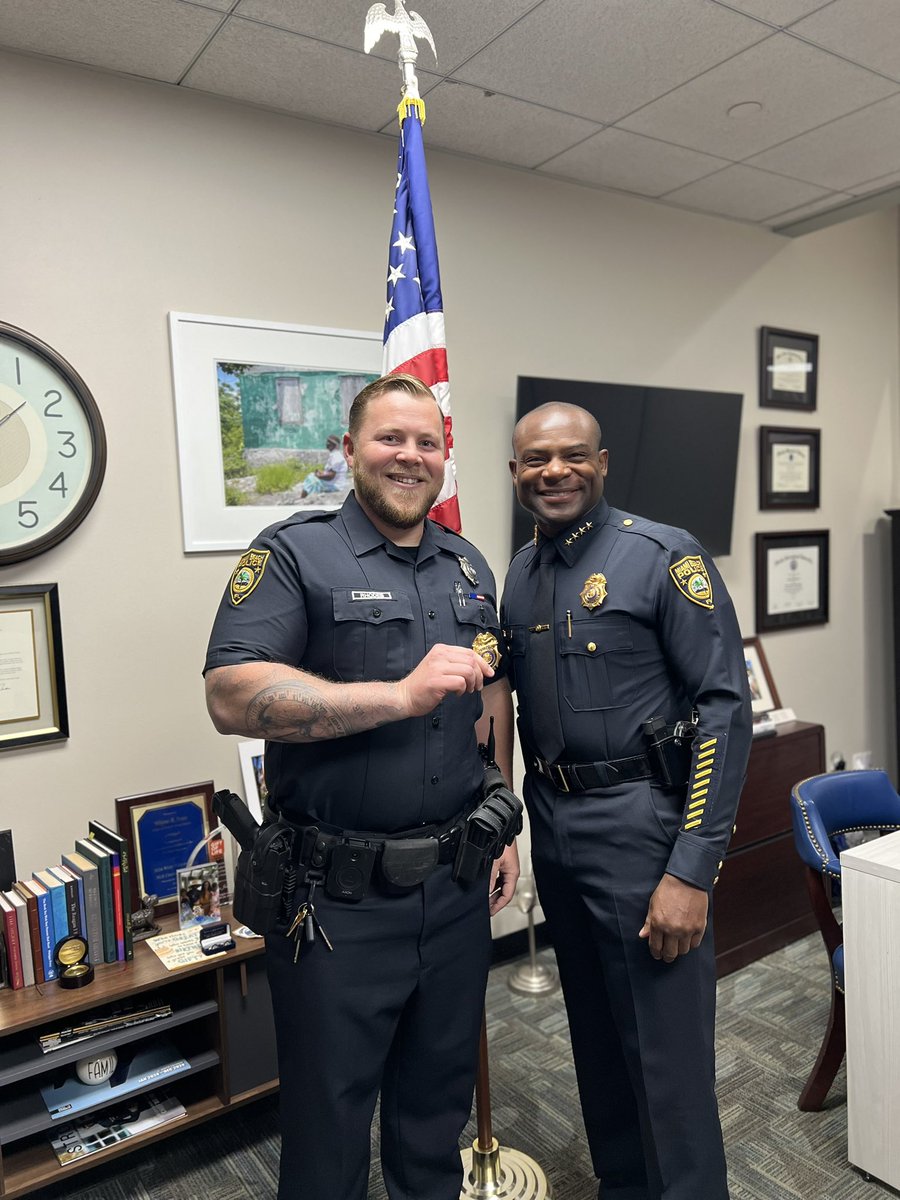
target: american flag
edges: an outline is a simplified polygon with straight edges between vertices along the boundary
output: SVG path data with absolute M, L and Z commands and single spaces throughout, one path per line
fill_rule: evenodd
M 443 413 L 447 445 L 443 488 L 428 515 L 458 532 L 461 528 L 458 504 L 450 406 L 450 394 L 438 257 L 419 112 L 410 104 L 401 127 L 394 219 L 392 225 L 384 331 L 383 374 L 398 372 L 414 375 L 431 388 Z

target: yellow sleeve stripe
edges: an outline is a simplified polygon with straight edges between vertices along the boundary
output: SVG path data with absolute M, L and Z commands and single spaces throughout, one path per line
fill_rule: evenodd
M 690 799 L 694 800 L 707 795 L 708 789 L 704 787 L 699 789 L 694 790 L 691 794 Z
M 695 771 L 694 779 L 695 783 L 698 783 L 709 778 L 712 773 L 712 768 L 703 768 L 705 769 Z
M 713 738 L 708 740 L 700 745 L 699 750 L 702 751 L 707 749 L 717 744 L 717 738 Z
M 703 754 L 699 755 L 697 760 L 698 764 L 702 764 L 714 761 L 716 753 L 715 749 L 714 749 Z
M 689 811 L 696 809 L 702 810 L 705 806 L 705 799 L 694 801 L 687 806 Z M 693 815 L 700 815 L 697 813 Z
M 687 830 L 700 826 L 702 822 L 698 819 L 687 822 L 684 826 L 684 829 Z

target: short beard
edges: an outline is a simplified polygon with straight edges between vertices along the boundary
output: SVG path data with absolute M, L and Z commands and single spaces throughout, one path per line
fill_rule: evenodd
M 365 504 L 370 509 L 385 523 L 395 528 L 405 530 L 415 527 L 426 517 L 440 492 L 442 481 L 432 488 L 425 497 L 418 500 L 411 496 L 407 504 L 400 503 L 388 498 L 375 476 L 362 467 L 355 464 L 352 471 L 355 491 Z

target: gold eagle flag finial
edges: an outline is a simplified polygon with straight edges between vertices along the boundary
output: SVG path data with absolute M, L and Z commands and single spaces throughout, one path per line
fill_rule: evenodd
M 401 124 L 404 118 L 407 106 L 414 106 L 419 112 L 420 119 L 424 124 L 425 116 L 424 103 L 420 97 L 415 69 L 418 54 L 417 37 L 428 42 L 437 64 L 436 48 L 430 29 L 422 17 L 415 11 L 407 12 L 404 6 L 405 0 L 394 0 L 394 10 L 391 14 L 384 3 L 373 4 L 367 12 L 364 35 L 364 51 L 369 54 L 385 33 L 397 33 L 400 42 L 398 60 L 403 79 L 402 93 L 403 97 L 398 108 Z

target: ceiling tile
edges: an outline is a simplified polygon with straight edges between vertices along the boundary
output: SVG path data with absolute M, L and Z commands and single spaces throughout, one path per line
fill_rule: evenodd
M 223 19 L 218 13 L 172 0 L 80 0 L 77 5 L 68 0 L 5 0 L 0 6 L 0 46 L 53 56 L 76 62 L 175 83 Z
M 887 99 L 801 135 L 748 160 L 752 165 L 779 172 L 829 188 L 851 190 L 855 184 L 869 180 L 889 169 L 900 169 L 900 93 Z
M 588 136 L 597 129 L 597 124 L 496 94 L 486 96 L 482 89 L 456 83 L 442 82 L 427 93 L 425 135 L 428 146 L 472 154 L 503 163 L 531 167 Z
M 214 9 L 220 12 L 228 12 L 232 7 L 234 0 L 180 0 L 181 3 L 188 4 L 193 7 Z
M 604 0 L 547 0 L 454 74 L 461 80 L 605 123 L 613 121 L 713 65 L 770 35 L 766 26 L 704 0 L 639 0 Z
M 800 18 L 825 5 L 832 3 L 832 0 L 732 0 L 727 0 L 727 6 L 780 27 L 787 27 Z M 714 0 L 715 3 L 725 3 L 726 0 Z
M 621 127 L 732 159 L 741 159 L 899 90 L 896 85 L 780 32 L 658 100 L 621 122 Z M 728 110 L 734 105 L 757 101 L 763 106 L 756 114 L 728 117 Z
M 792 31 L 863 66 L 900 79 L 900 4 L 895 0 L 837 0 L 793 26 Z
M 656 197 L 720 169 L 728 163 L 724 160 L 614 128 L 608 128 L 541 165 L 541 171 L 587 183 L 621 189 L 650 197 Z
M 691 208 L 739 219 L 762 222 L 772 215 L 814 200 L 826 194 L 825 189 L 740 165 L 733 165 L 716 174 L 690 184 L 667 194 L 665 199 Z
M 438 56 L 437 65 L 442 72 L 451 70 L 484 45 L 535 4 L 537 0 L 491 0 L 488 5 L 481 0 L 454 0 L 450 3 L 422 5 L 422 15 L 432 34 Z M 241 0 L 236 13 L 310 36 L 358 50 L 363 50 L 366 10 L 365 0 L 331 0 L 327 3 L 299 3 L 295 0 Z M 398 42 L 396 35 L 384 35 L 372 53 L 396 61 Z M 428 43 L 420 41 L 421 55 L 418 64 L 425 68 L 434 67 L 435 63 Z
M 185 78 L 186 86 L 319 119 L 369 130 L 378 130 L 390 120 L 400 94 L 400 77 L 396 64 L 232 17 Z M 435 80 L 418 71 L 423 86 Z

